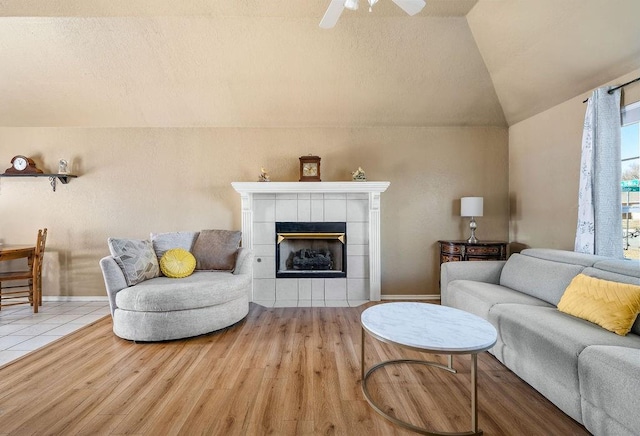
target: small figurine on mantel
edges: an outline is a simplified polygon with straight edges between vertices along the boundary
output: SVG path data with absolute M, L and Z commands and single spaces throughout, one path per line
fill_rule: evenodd
M 261 167 L 261 172 L 258 181 L 261 182 L 270 182 L 270 178 L 266 169 L 263 167 L 262 169 Z
M 357 167 L 359 168 L 354 172 L 352 172 L 352 175 L 353 181 L 366 181 L 366 176 L 364 171 L 361 167 Z

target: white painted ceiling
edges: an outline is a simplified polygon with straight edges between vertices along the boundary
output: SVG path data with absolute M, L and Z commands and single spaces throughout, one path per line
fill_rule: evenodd
M 508 126 L 640 67 L 640 0 L 429 0 L 422 12 L 411 18 L 389 0 L 381 0 L 369 14 L 364 0 L 358 12 L 345 10 L 336 27 L 326 31 L 317 26 L 330 0 L 135 0 L 4 0 L 0 2 L 0 126 L 181 127 L 436 126 Z

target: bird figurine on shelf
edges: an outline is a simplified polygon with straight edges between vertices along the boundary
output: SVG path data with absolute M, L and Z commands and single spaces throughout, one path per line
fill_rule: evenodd
M 353 181 L 366 181 L 366 176 L 364 170 L 360 167 L 358 167 L 358 168 L 356 171 L 352 172 L 352 177 Z
M 265 168 L 261 168 L 261 172 L 258 181 L 261 182 L 270 182 L 270 178 L 266 169 Z

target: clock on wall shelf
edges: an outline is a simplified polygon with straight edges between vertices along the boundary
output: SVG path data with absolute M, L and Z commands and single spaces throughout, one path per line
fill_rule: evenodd
M 11 167 L 7 168 L 3 174 L 0 174 L 0 177 L 48 177 L 53 190 L 55 193 L 58 180 L 63 184 L 67 184 L 71 178 L 76 178 L 77 175 L 62 173 L 45 173 L 37 167 L 34 161 L 30 158 L 20 155 L 12 157 L 11 163 Z

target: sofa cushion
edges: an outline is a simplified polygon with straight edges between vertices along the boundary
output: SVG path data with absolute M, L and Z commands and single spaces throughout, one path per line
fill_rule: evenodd
M 191 251 L 199 232 L 181 231 L 176 232 L 158 233 L 151 233 L 150 236 L 157 258 L 160 260 L 166 251 L 173 248 L 181 248 L 188 251 Z
M 180 248 L 175 248 L 166 251 L 160 260 L 160 269 L 165 276 L 172 278 L 183 278 L 192 274 L 195 269 L 196 261 L 194 256 L 187 250 Z
M 158 261 L 151 242 L 147 240 L 126 239 L 118 238 L 108 238 L 108 246 L 111 254 L 123 273 L 128 286 L 132 286 L 142 282 L 159 276 L 160 272 Z
M 488 320 L 498 329 L 499 339 L 494 348 L 496 357 L 520 377 L 532 386 L 574 419 L 581 422 L 581 408 L 579 390 L 577 356 L 589 345 L 616 345 L 640 349 L 640 337 L 632 334 L 623 337 L 611 333 L 590 322 L 567 315 L 554 308 L 515 304 L 496 304 L 491 308 Z
M 636 259 L 622 259 L 618 260 L 608 260 L 600 261 L 594 264 L 594 268 L 604 271 L 606 271 L 636 278 L 635 284 L 640 284 L 640 260 Z
M 594 323 L 610 331 L 623 336 L 629 332 L 640 310 L 640 286 L 595 278 L 580 273 L 570 283 L 558 304 L 558 310 Z
M 521 251 L 521 254 L 531 257 L 563 263 L 579 265 L 586 267 L 594 265 L 596 263 L 610 258 L 603 256 L 564 250 L 541 248 L 529 248 Z
M 448 305 L 448 284 L 456 280 L 471 280 L 477 282 L 481 282 L 494 284 L 498 284 L 500 279 L 501 271 L 506 261 L 476 261 L 474 262 L 448 262 L 442 263 L 440 268 L 441 296 L 441 305 Z
M 508 288 L 499 285 L 469 280 L 454 280 L 448 284 L 447 291 L 447 305 L 453 307 L 475 314 L 485 319 L 488 319 L 490 309 L 496 304 L 507 303 L 512 303 L 525 304 L 546 307 L 554 307 L 548 303 L 536 298 Z
M 573 278 L 583 270 L 585 266 L 541 259 L 516 253 L 511 256 L 502 270 L 500 284 L 555 305 L 559 302 L 562 295 Z
M 614 434 L 618 436 L 635 435 L 640 427 L 640 417 L 638 403 L 638 394 L 640 390 L 640 349 L 636 349 L 616 346 L 589 346 L 578 356 L 578 369 L 582 402 L 583 425 L 592 433 L 600 435 L 609 434 Z
M 216 230 L 202 230 L 199 234 L 194 244 L 192 252 L 197 260 L 196 270 L 215 270 L 230 271 L 234 270 L 237 253 L 241 239 L 241 231 Z
M 154 279 L 145 281 L 133 287 L 122 289 L 116 296 L 116 304 L 118 308 L 125 310 L 155 312 L 182 310 L 192 309 L 217 305 L 244 295 L 251 286 L 251 277 L 234 275 L 228 272 L 195 271 L 192 275 L 179 280 L 161 276 Z

